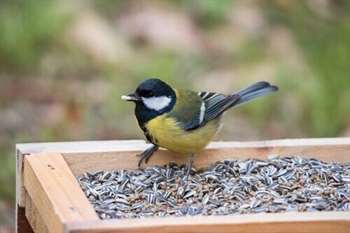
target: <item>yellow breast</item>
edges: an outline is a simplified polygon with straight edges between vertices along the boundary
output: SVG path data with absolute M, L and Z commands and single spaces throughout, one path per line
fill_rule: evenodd
M 151 136 L 156 140 L 158 145 L 167 149 L 178 153 L 187 154 L 196 153 L 204 148 L 212 139 L 215 135 L 218 129 L 220 119 L 216 119 L 209 122 L 204 126 L 194 130 L 188 131 L 184 131 L 176 122 L 173 118 L 169 118 L 166 114 L 155 118 L 149 121 L 146 125 L 146 127 Z

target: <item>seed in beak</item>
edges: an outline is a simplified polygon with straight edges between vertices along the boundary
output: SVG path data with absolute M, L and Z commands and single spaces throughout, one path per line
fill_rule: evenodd
M 140 101 L 140 98 L 134 94 L 131 94 L 127 95 L 122 95 L 121 98 L 122 100 L 131 101 Z

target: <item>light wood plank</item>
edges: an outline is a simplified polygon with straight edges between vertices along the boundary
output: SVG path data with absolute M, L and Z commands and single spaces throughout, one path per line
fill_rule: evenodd
M 26 156 L 24 160 L 24 186 L 37 209 L 40 213 L 44 222 L 48 227 L 49 232 L 56 233 L 60 233 L 64 232 L 65 226 L 68 223 L 76 221 L 95 220 L 99 219 L 80 188 L 75 178 L 61 154 L 55 153 L 44 153 L 42 154 L 38 154 Z
M 76 176 L 90 170 L 111 169 L 125 168 L 130 169 L 136 168 L 137 159 L 134 155 L 145 149 L 148 145 L 142 140 L 117 140 L 115 141 L 89 141 L 40 143 L 28 143 L 16 145 L 17 157 L 16 194 L 17 200 L 17 204 L 22 207 L 24 206 L 23 196 L 24 196 L 22 180 L 23 168 L 23 157 L 29 154 L 47 152 L 62 153 Z M 310 139 L 287 139 L 263 141 L 239 142 L 214 142 L 209 145 L 207 149 L 197 156 L 195 166 L 200 167 L 205 166 L 213 161 L 228 158 L 235 158 L 244 159 L 249 157 L 264 158 L 271 154 L 289 154 L 293 155 L 298 154 L 302 156 L 319 158 L 328 161 L 333 160 L 341 162 L 350 161 L 349 156 L 350 138 L 312 138 Z M 150 161 L 150 165 L 167 163 L 169 161 L 175 161 L 181 163 L 186 162 L 186 157 L 177 155 L 164 151 L 159 151 Z
M 142 141 L 121 141 L 114 144 L 110 142 L 94 142 L 90 146 L 90 142 L 76 143 L 40 144 L 32 144 L 18 147 L 21 154 L 42 150 L 47 151 L 62 151 L 63 155 L 56 153 L 48 153 L 27 155 L 24 159 L 24 185 L 32 199 L 32 203 L 41 214 L 43 220 L 49 227 L 49 232 L 72 232 L 76 233 L 91 232 L 208 232 L 294 232 L 300 233 L 310 232 L 333 232 L 337 233 L 350 231 L 350 212 L 287 213 L 271 214 L 259 214 L 232 216 L 212 216 L 208 217 L 198 216 L 194 217 L 133 219 L 123 220 L 99 220 L 81 190 L 72 173 L 76 174 L 103 169 L 136 168 L 138 159 L 134 155 L 147 147 Z M 241 159 L 250 158 L 266 158 L 272 155 L 299 155 L 305 157 L 313 157 L 329 161 L 349 162 L 350 158 L 350 138 L 337 138 L 335 139 L 301 139 L 252 142 L 218 142 L 210 144 L 207 150 L 203 151 L 196 159 L 196 166 L 201 167 L 218 160 L 237 158 Z M 150 164 L 162 164 L 170 161 L 185 162 L 187 158 L 161 149 L 151 160 Z
M 25 200 L 25 214 L 32 228 L 35 233 L 49 233 L 48 227 L 46 225 L 41 215 L 41 214 L 33 202 L 30 196 L 28 195 L 26 195 Z
M 145 149 L 148 145 L 142 140 L 109 140 L 105 141 L 85 141 L 63 142 L 33 143 L 16 144 L 16 148 L 19 154 L 29 154 L 46 152 L 71 153 L 87 153 L 110 152 L 118 151 L 141 150 Z M 311 138 L 289 139 L 284 139 L 261 141 L 219 141 L 209 144 L 208 148 L 229 147 L 249 148 L 252 147 L 271 147 L 306 146 L 331 145 L 331 146 L 340 145 L 350 145 L 350 137 L 339 137 L 337 138 Z
M 194 165 L 199 168 L 206 166 L 218 160 L 231 159 L 245 159 L 250 158 L 265 159 L 274 155 L 289 156 L 289 155 L 296 156 L 296 155 L 308 158 L 312 157 L 326 161 L 331 161 L 346 162 L 350 161 L 350 140 L 337 140 L 315 139 L 311 140 L 297 139 L 291 140 L 279 140 L 255 142 L 216 142 L 209 145 L 207 149 L 196 155 Z M 135 156 L 143 150 L 138 150 L 141 145 L 137 142 L 131 142 L 128 149 L 124 146 L 116 149 L 112 152 L 76 153 L 63 153 L 64 157 L 75 175 L 79 175 L 88 171 L 123 169 L 136 169 L 139 158 Z M 153 165 L 160 165 L 168 163 L 170 161 L 174 161 L 178 163 L 186 163 L 188 158 L 186 156 L 173 153 L 166 150 L 158 150 L 150 160 L 148 166 Z
M 67 226 L 67 232 L 74 233 L 102 233 L 106 232 L 113 233 L 124 233 L 128 232 L 133 233 L 150 232 L 148 233 L 173 232 L 184 232 L 209 233 L 213 232 L 232 233 L 257 232 L 264 233 L 341 233 L 349 232 L 350 228 L 350 212 L 326 212 L 304 213 L 288 212 L 290 213 L 270 214 L 250 214 L 235 216 L 206 216 L 184 217 L 151 218 L 141 219 L 111 220 L 85 222 L 84 224 L 74 223 Z

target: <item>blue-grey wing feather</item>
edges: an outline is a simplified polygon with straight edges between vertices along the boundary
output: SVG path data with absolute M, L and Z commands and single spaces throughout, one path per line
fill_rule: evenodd
M 199 112 L 190 123 L 186 125 L 185 130 L 191 130 L 195 129 L 204 125 L 208 122 L 218 117 L 224 113 L 228 109 L 232 107 L 249 101 L 258 97 L 266 95 L 270 93 L 278 90 L 278 88 L 265 81 L 260 81 L 236 93 L 228 95 L 212 92 L 199 92 L 198 94 L 203 102 L 204 106 Z
M 199 114 L 196 114 L 193 119 L 193 120 L 190 121 L 185 123 L 183 126 L 183 129 L 187 131 L 193 130 L 199 127 L 201 124 L 199 117 Z
M 201 123 L 203 124 L 218 117 L 219 116 L 226 110 L 239 100 L 239 96 L 234 94 L 232 95 L 226 95 L 218 93 L 210 92 L 202 92 L 198 95 L 202 96 L 202 98 L 205 104 L 205 108 L 204 121 Z
M 184 129 L 188 131 L 196 129 L 206 124 L 207 122 L 216 118 L 220 115 L 228 108 L 232 105 L 234 101 L 237 101 L 238 97 L 234 95 L 230 95 L 228 96 L 226 95 L 213 92 L 199 92 L 198 94 L 201 98 L 203 102 L 201 108 L 199 112 L 196 116 L 194 116 L 193 120 L 185 125 Z

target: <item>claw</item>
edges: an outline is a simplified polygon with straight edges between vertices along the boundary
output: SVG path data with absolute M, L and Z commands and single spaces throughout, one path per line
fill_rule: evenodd
M 187 166 L 186 179 L 187 181 L 188 179 L 193 166 L 194 154 L 191 154 L 188 160 Z
M 140 168 L 143 161 L 141 158 L 138 163 L 138 168 Z
M 140 168 L 143 161 L 144 161 L 146 165 L 148 162 L 148 161 L 155 151 L 157 151 L 159 147 L 156 145 L 152 145 L 140 154 L 139 154 L 135 156 L 141 157 L 138 163 L 138 167 Z

